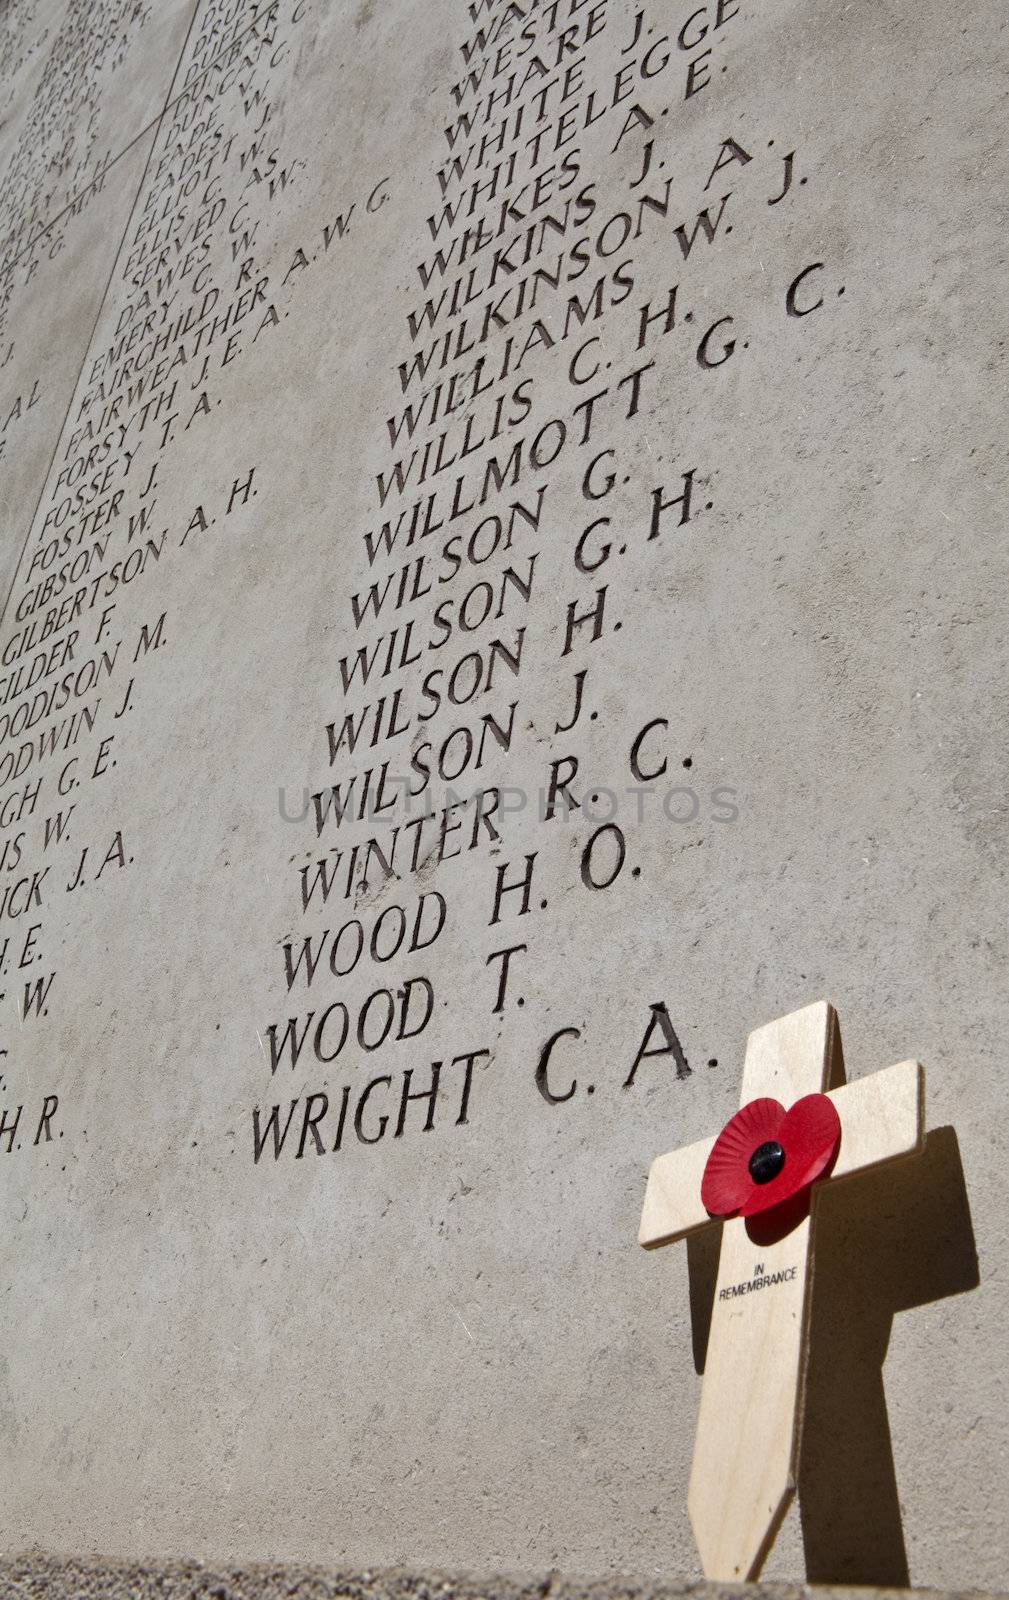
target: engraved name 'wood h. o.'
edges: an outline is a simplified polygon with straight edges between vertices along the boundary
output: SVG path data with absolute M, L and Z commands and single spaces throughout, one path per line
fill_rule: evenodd
M 797 1177 L 822 1176 L 832 1182 L 920 1150 L 923 1139 L 923 1071 L 916 1061 L 907 1061 L 830 1091 L 827 1085 L 844 1081 L 836 1012 L 820 1001 L 752 1032 L 747 1042 L 741 1100 L 742 1110 L 718 1137 L 657 1157 L 650 1169 L 639 1234 L 639 1243 L 648 1249 L 679 1241 L 725 1215 L 688 1499 L 689 1514 L 706 1577 L 741 1581 L 756 1577 L 794 1493 L 806 1362 L 816 1183 L 795 1189 Z

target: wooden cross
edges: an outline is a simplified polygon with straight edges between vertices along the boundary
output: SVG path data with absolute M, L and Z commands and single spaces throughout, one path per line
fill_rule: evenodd
M 757 1576 L 794 1494 L 806 1363 L 816 1190 L 814 1183 L 805 1215 L 779 1237 L 757 1244 L 774 1212 L 750 1219 L 736 1216 L 724 1222 L 688 1499 L 690 1517 L 706 1578 L 745 1581 Z M 833 1007 L 821 1001 L 755 1030 L 748 1038 L 740 1105 L 768 1095 L 787 1107 L 809 1093 L 828 1092 L 841 1121 L 841 1142 L 828 1180 L 833 1183 L 875 1165 L 915 1153 L 923 1143 L 923 1073 L 917 1062 L 909 1060 L 831 1091 L 830 1084 L 844 1084 L 839 1028 Z M 649 1249 L 675 1242 L 713 1223 L 701 1200 L 701 1183 L 714 1138 L 656 1158 L 650 1169 L 639 1234 L 639 1244 Z

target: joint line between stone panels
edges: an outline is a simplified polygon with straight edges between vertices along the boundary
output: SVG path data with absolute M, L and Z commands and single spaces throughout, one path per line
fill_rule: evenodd
M 108 173 L 146 134 L 159 125 L 170 110 L 177 104 L 208 74 L 227 52 L 243 41 L 253 30 L 260 19 L 258 14 L 250 24 L 232 39 L 181 92 L 170 98 L 159 113 L 130 139 L 83 188 L 77 191 L 65 205 L 39 228 L 28 245 L 9 261 L 0 260 L 0 280 L 19 263 L 34 246 L 35 242 L 58 223 L 64 215 L 71 211 L 94 185 L 105 178 Z M 183 45 L 183 55 L 188 44 L 193 22 L 203 0 L 198 0 Z M 181 56 L 172 79 L 173 86 L 181 61 Z M 250 4 L 257 5 L 260 0 L 249 0 Z
M 91 332 L 83 349 L 81 361 L 73 383 L 63 420 L 56 432 L 53 448 L 33 511 L 28 522 L 24 539 L 0 613 L 0 632 L 3 627 L 10 602 L 50 477 L 59 447 L 64 436 L 80 382 L 128 235 L 131 223 L 149 171 L 157 140 L 157 131 L 151 138 L 150 149 L 137 186 L 97 309 Z M 145 131 L 158 128 L 172 103 L 172 93 L 187 50 L 194 23 L 202 5 L 202 0 L 196 0 L 169 85 L 167 98 L 161 112 Z

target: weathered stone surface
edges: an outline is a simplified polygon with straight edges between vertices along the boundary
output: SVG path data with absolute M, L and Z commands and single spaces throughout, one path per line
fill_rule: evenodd
M 23 1600 L 169 1600 L 745 1600 L 856 1600 L 895 1600 L 907 1590 L 832 1587 L 781 1583 L 768 1584 L 664 1583 L 618 1577 L 593 1581 L 548 1573 L 539 1577 L 496 1574 L 487 1578 L 406 1571 L 328 1571 L 322 1568 L 270 1565 L 213 1567 L 199 1563 L 112 1563 L 26 1556 L 16 1560 L 0 1560 L 0 1594 L 4 1585 Z M 959 1594 L 979 1595 L 978 1591 L 941 1592 L 916 1589 L 916 1600 L 956 1600 Z
M 6 599 L 54 454 L 153 143 L 157 115 L 168 96 L 175 64 L 194 9 L 194 0 L 168 0 L 156 8 L 136 6 L 131 0 L 21 2 L 6 6 L 0 31 L 0 367 L 0 598 Z
M 2 10 L 0 490 L 0 827 L 0 1529 L 9 1550 L 597 1572 L 698 1573 L 685 1502 L 711 1284 L 711 1241 L 646 1257 L 634 1243 L 646 1169 L 656 1153 L 715 1133 L 736 1106 L 746 1032 L 821 995 L 839 1008 L 850 1076 L 915 1054 L 928 1069 L 928 1143 L 919 1161 L 823 1197 L 799 1512 L 785 1524 L 767 1576 L 1002 1588 L 1009 1559 L 1003 1335 L 1005 1320 L 1006 402 L 1003 341 L 1006 17 L 983 0 L 862 7 L 783 0 L 474 2 L 253 0 L 101 7 L 13 0 Z

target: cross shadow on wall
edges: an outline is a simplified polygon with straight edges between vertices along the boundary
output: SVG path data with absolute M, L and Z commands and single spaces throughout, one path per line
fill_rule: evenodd
M 810 1327 L 810 1347 L 798 1482 L 799 1511 L 809 1582 L 907 1587 L 909 1575 L 885 1394 L 883 1367 L 895 1314 L 973 1289 L 980 1283 L 975 1243 L 957 1138 L 952 1126 L 929 1131 L 922 1152 L 909 1160 L 823 1188 L 818 1195 Z M 704 1367 L 722 1229 L 707 1229 L 687 1240 L 694 1364 L 700 1374 Z

